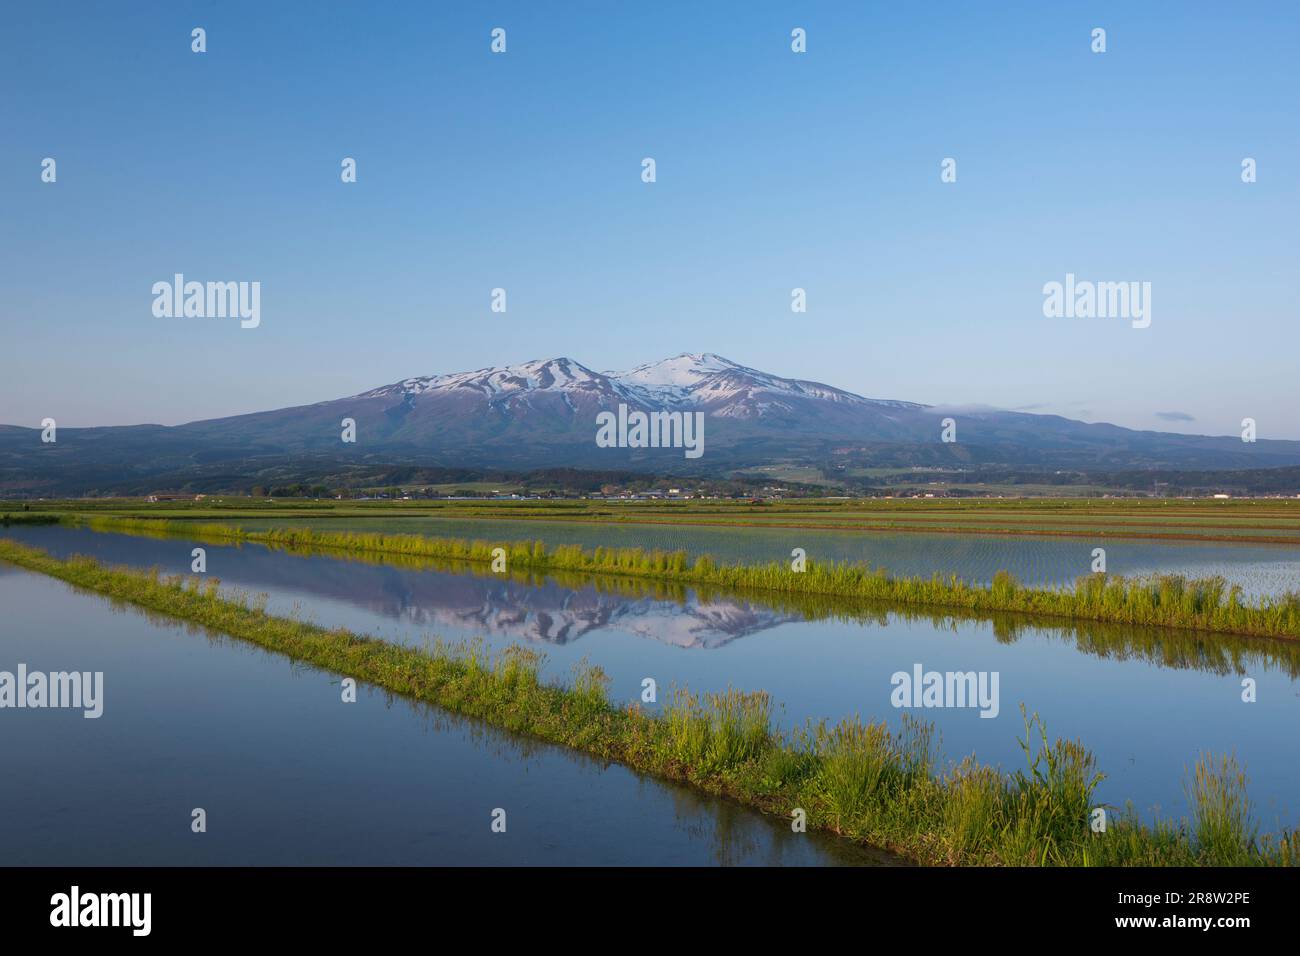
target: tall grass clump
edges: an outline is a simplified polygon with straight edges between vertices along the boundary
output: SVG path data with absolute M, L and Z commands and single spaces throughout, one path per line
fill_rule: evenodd
M 1185 790 L 1193 816 L 1195 840 L 1202 855 L 1213 865 L 1225 866 L 1238 865 L 1250 859 L 1258 831 L 1252 821 L 1251 805 L 1247 796 L 1247 778 L 1232 754 L 1216 759 L 1213 755 L 1203 754 L 1198 757 L 1185 785 Z
M 662 710 L 669 750 L 673 759 L 684 767 L 691 767 L 705 773 L 724 771 L 757 757 L 774 743 L 770 723 L 770 698 L 765 692 L 747 693 L 732 689 L 720 694 L 707 694 L 701 697 L 677 687 Z
M 906 791 L 917 788 L 928 780 L 931 767 L 932 725 L 920 723 L 909 715 L 904 715 L 902 729 L 898 734 L 892 734 L 884 723 L 864 723 L 856 716 L 829 728 L 823 723 L 818 728 L 815 740 L 820 763 L 819 781 L 834 820 L 834 828 L 841 833 L 850 830 L 854 821 L 889 801 L 900 799 Z
M 1019 828 L 1018 841 L 1043 857 L 1042 862 L 1060 862 L 1067 856 L 1066 848 L 1078 841 L 1080 833 L 1088 833 L 1095 789 L 1105 777 L 1097 771 L 1095 756 L 1079 742 L 1061 739 L 1049 740 L 1044 723 L 1037 714 L 1029 716 L 1022 705 L 1021 710 L 1025 723 L 1025 736 L 1019 743 L 1026 760 L 1026 768 L 1017 771 L 1011 778 L 1013 798 L 1016 802 L 1016 820 Z
M 574 707 L 580 714 L 593 719 L 609 710 L 608 687 L 610 680 L 605 671 L 597 665 L 592 664 L 584 658 L 574 666 L 571 687 L 571 696 Z
M 819 776 L 837 831 L 844 832 L 848 824 L 864 815 L 867 809 L 880 800 L 893 770 L 894 757 L 888 728 L 882 723 L 863 723 L 855 717 L 818 734 Z
M 996 769 L 978 764 L 971 758 L 967 758 L 953 768 L 947 780 L 948 799 L 943 803 L 941 817 L 943 832 L 951 853 L 950 862 L 959 863 L 969 859 L 987 858 L 996 846 L 997 838 L 1006 824 L 1011 796 L 1007 780 Z

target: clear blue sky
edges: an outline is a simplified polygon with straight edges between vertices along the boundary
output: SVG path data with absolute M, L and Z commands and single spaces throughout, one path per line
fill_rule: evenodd
M 874 397 L 1038 410 L 1147 428 L 1235 435 L 1242 416 L 1257 418 L 1261 437 L 1300 438 L 1300 186 L 1300 4 L 1286 3 L 338 3 L 7 4 L 0 16 L 0 300 L 5 346 L 0 363 L 0 422 L 34 425 L 51 415 L 62 425 L 170 423 L 331 399 L 408 377 L 565 354 L 603 371 L 686 351 L 713 351 L 771 372 L 820 380 Z M 192 279 L 261 281 L 262 327 L 243 331 L 234 320 L 155 319 L 149 287 L 179 271 Z M 1070 271 L 1083 278 L 1152 282 L 1152 327 L 1134 331 L 1125 320 L 1045 319 L 1040 288 Z M 790 314 L 790 288 L 807 288 L 809 313 Z M 339 182 L 342 157 L 358 159 L 359 183 Z M 509 312 L 489 312 L 490 289 L 508 289 Z M 489 30 L 507 29 L 508 53 L 489 53 Z M 939 161 L 957 158 L 958 183 L 939 182 Z M 806 27 L 809 53 L 793 55 L 788 34 Z M 58 183 L 39 182 L 43 157 L 58 160 Z M 190 52 L 192 27 L 208 30 L 208 53 Z M 642 157 L 657 159 L 658 183 L 640 182 Z M 1259 182 L 1239 181 L 1244 156 L 1258 160 Z M 1105 27 L 1109 52 L 1092 54 L 1089 32 Z

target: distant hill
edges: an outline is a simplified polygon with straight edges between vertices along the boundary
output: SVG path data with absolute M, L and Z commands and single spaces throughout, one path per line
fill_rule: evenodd
M 548 468 L 627 470 L 684 475 L 721 475 L 777 463 L 851 463 L 855 466 L 994 466 L 1110 472 L 1261 469 L 1300 465 L 1300 442 L 1170 434 L 974 406 L 959 408 L 868 398 L 821 383 L 788 378 L 749 368 L 717 355 L 687 353 L 622 372 L 597 372 L 570 358 L 556 358 L 453 374 L 411 378 L 352 396 L 314 404 L 172 426 L 144 425 L 59 429 L 56 444 L 41 444 L 39 428 L 0 425 L 0 493 L 71 494 L 94 490 L 103 493 L 197 477 L 233 488 L 270 466 L 290 480 L 297 463 L 410 464 L 449 468 L 526 470 Z M 600 447 L 596 441 L 598 415 L 621 408 L 627 413 L 701 412 L 704 423 L 703 455 L 689 459 L 681 448 Z M 956 443 L 940 441 L 945 418 L 956 420 Z M 356 421 L 356 443 L 343 443 L 341 421 Z

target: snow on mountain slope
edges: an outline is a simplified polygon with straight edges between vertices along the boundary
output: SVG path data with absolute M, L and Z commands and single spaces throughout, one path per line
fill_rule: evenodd
M 732 371 L 745 372 L 753 371 L 712 353 L 695 354 L 683 353 L 678 356 L 639 366 L 628 372 L 606 372 L 608 377 L 633 386 L 643 388 L 652 393 L 680 400 L 713 375 Z
M 924 408 L 914 403 L 873 400 L 820 383 L 777 376 L 744 366 L 713 353 L 683 353 L 674 357 L 640 366 L 626 373 L 606 372 L 609 379 L 644 390 L 665 404 L 705 408 L 712 414 L 725 417 L 761 416 L 771 410 L 794 411 L 793 399 L 807 399 L 858 406 L 879 406 L 913 409 Z
M 606 408 L 623 402 L 637 408 L 703 409 L 713 416 L 742 418 L 759 417 L 773 411 L 791 413 L 805 400 L 860 407 L 923 409 L 915 403 L 872 400 L 816 382 L 785 378 L 747 367 L 712 353 L 686 353 L 637 367 L 627 372 L 598 372 L 566 357 L 535 360 L 510 366 L 485 368 L 467 372 L 411 378 L 364 393 L 359 397 L 409 399 L 442 394 L 466 394 L 483 397 L 492 405 L 508 405 L 533 395 L 549 393 L 587 397 Z
M 626 389 L 608 377 L 566 357 L 534 360 L 510 366 L 486 368 L 465 372 L 411 378 L 363 393 L 362 398 L 431 395 L 461 391 L 477 394 L 491 401 L 506 400 L 529 393 L 548 392 L 585 394 L 599 399 L 621 401 L 643 404 L 651 397 L 635 389 Z
M 881 402 L 815 382 L 772 375 L 708 352 L 684 352 L 671 358 L 636 366 L 629 372 L 596 372 L 571 358 L 535 359 L 530 362 L 441 375 L 414 377 L 361 394 L 360 398 L 403 397 L 464 390 L 492 400 L 525 393 L 550 392 L 589 394 L 596 398 L 645 407 L 696 408 L 706 406 L 715 414 L 724 415 L 742 406 L 756 412 L 789 398 L 817 399 L 828 402 L 908 408 L 921 408 L 913 402 Z

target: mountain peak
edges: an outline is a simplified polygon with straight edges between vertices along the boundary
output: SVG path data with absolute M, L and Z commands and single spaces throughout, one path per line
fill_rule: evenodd
M 723 372 L 745 370 L 742 366 L 714 353 L 692 353 L 684 352 L 672 357 L 645 364 L 624 373 L 608 372 L 607 376 L 636 386 L 683 389 L 689 389 L 708 377 Z
M 597 388 L 605 384 L 605 377 L 569 357 L 559 356 L 551 358 L 534 359 L 513 365 L 488 367 L 465 372 L 411 378 L 363 394 L 368 396 L 400 393 L 408 395 L 415 395 L 459 389 L 469 389 L 488 396 L 519 392 Z
M 698 364 L 705 364 L 738 367 L 738 364 L 724 357 L 712 352 L 698 353 L 683 352 L 665 361 L 684 359 L 690 360 Z
M 159 462 L 149 476 L 176 476 L 174 462 L 183 456 L 205 463 L 184 474 L 208 482 L 216 467 L 240 467 L 249 459 L 221 455 L 335 456 L 356 454 L 339 446 L 339 422 L 352 417 L 362 428 L 365 461 L 494 469 L 581 468 L 669 473 L 680 467 L 722 474 L 777 463 L 845 471 L 869 467 L 1013 465 L 1017 467 L 1092 470 L 1175 468 L 1206 470 L 1300 465 L 1300 442 L 1265 441 L 1243 448 L 1239 439 L 1136 432 L 1104 424 L 1088 424 L 1055 417 L 966 407 L 953 413 L 961 426 L 962 445 L 954 448 L 940 440 L 939 409 L 909 402 L 875 400 L 819 382 L 767 373 L 710 352 L 684 352 L 620 373 L 600 373 L 565 355 L 455 373 L 410 378 L 357 395 L 309 405 L 168 427 L 132 426 L 103 429 L 69 430 L 83 476 L 67 480 L 65 458 L 48 465 L 34 428 L 0 428 L 0 478 L 8 467 L 11 481 L 39 481 L 42 488 L 102 488 L 100 475 L 119 467 L 124 441 L 132 458 Z M 707 421 L 707 465 L 693 464 L 675 448 L 605 447 L 596 442 L 598 415 L 624 406 L 643 413 L 679 412 L 703 415 Z M 131 487 L 136 478 L 113 477 L 114 487 Z
M 714 416 L 745 418 L 792 412 L 791 401 L 812 400 L 834 404 L 867 405 L 896 408 L 918 408 L 911 403 L 875 401 L 816 382 L 785 378 L 742 365 L 713 352 L 685 352 L 622 372 L 598 372 L 567 356 L 533 359 L 512 365 L 488 367 L 466 372 L 412 378 L 364 393 L 363 397 L 397 397 L 405 401 L 434 393 L 476 393 L 495 407 L 541 394 L 561 395 L 572 409 L 574 400 L 599 403 L 603 407 L 623 402 L 643 408 L 677 408 L 706 409 Z

